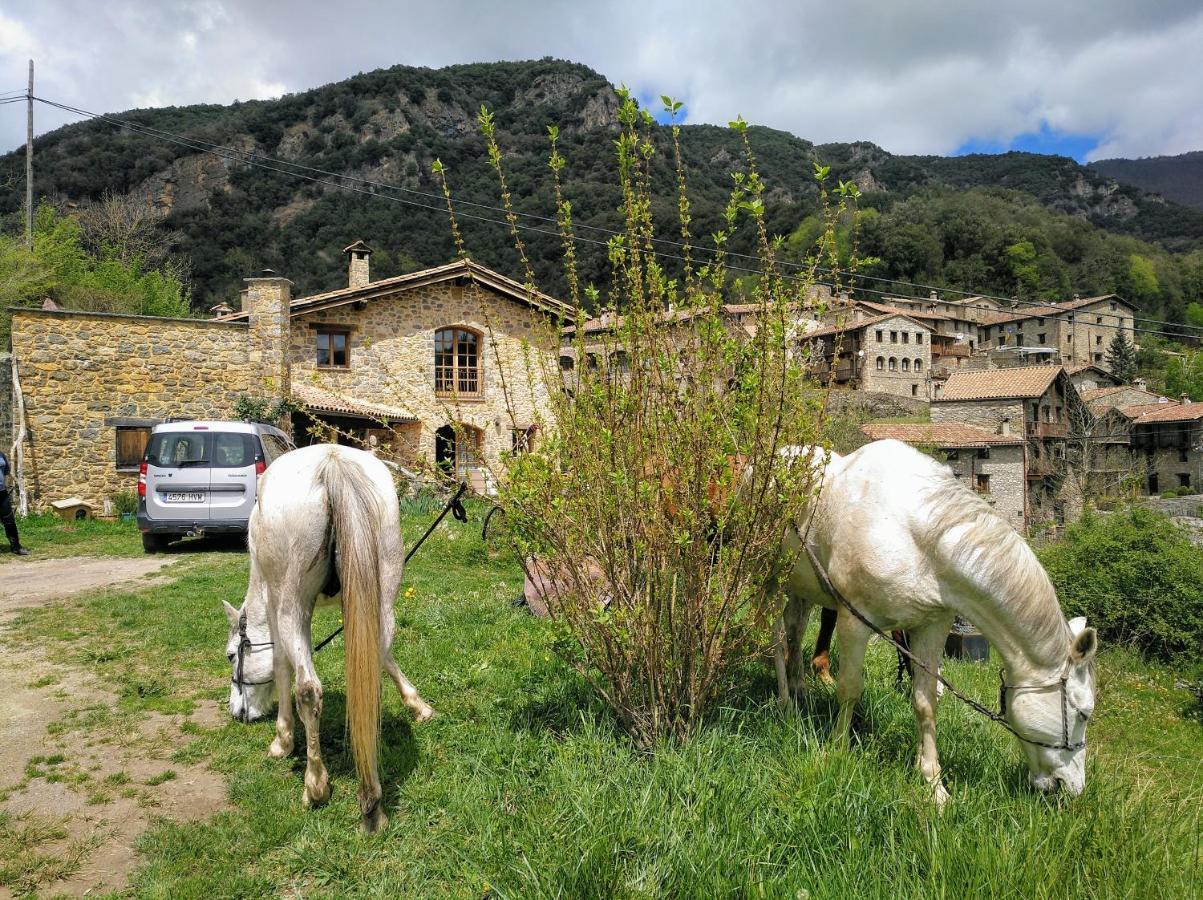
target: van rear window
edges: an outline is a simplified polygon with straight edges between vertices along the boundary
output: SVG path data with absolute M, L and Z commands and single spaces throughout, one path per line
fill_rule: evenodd
M 224 432 L 191 432 L 164 432 L 152 435 L 147 446 L 146 459 L 150 465 L 160 468 L 241 468 L 253 465 L 256 458 L 256 445 L 254 435 Z

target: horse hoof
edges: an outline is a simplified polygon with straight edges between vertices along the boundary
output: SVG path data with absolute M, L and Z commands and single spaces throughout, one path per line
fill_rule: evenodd
M 277 759 L 281 759 L 287 757 L 292 753 L 293 747 L 291 743 L 286 744 L 281 742 L 279 738 L 275 738 L 269 748 L 268 754 L 270 758 Z
M 951 796 L 942 783 L 937 783 L 934 792 L 934 799 L 938 811 L 943 811 Z
M 366 834 L 373 834 L 387 827 L 389 819 L 380 808 L 378 804 L 372 812 L 361 817 L 360 827 L 362 832 Z
M 435 717 L 436 712 L 432 707 L 427 704 L 423 704 L 421 708 L 415 712 L 415 723 L 420 724 L 428 721 Z
M 835 680 L 828 670 L 824 669 L 816 673 L 817 679 L 820 682 L 825 685 L 835 685 Z
M 303 804 L 306 809 L 311 809 L 318 808 L 324 805 L 329 801 L 332 791 L 328 778 L 323 783 L 312 786 L 307 784 L 303 793 Z

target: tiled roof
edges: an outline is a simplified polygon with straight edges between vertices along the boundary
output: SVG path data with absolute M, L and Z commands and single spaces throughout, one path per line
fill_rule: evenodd
M 881 314 L 901 315 L 913 319 L 927 319 L 939 321 L 952 321 L 953 317 L 941 314 L 928 312 L 910 310 L 870 301 L 858 301 L 857 305 Z
M 916 326 L 931 331 L 929 327 L 917 321 L 906 312 L 898 311 L 869 318 L 858 321 L 847 321 L 842 323 L 821 328 L 803 335 L 804 340 L 819 337 L 824 337 L 846 332 L 862 330 L 890 319 L 901 317 L 906 319 Z
M 399 422 L 415 422 L 420 421 L 411 413 L 404 410 L 340 396 L 310 384 L 296 382 L 292 387 L 292 396 L 313 411 L 337 414 L 380 421 Z
M 1024 443 L 1024 436 L 1019 434 L 1004 435 L 979 427 L 958 423 L 916 423 L 912 424 L 863 424 L 860 429 L 871 440 L 894 439 L 913 444 L 926 444 L 941 447 L 956 448 L 981 447 L 995 445 L 1018 445 Z
M 1195 421 L 1203 418 L 1203 402 L 1194 402 L 1183 404 L 1164 404 L 1165 408 L 1152 410 L 1142 415 L 1134 421 L 1133 425 L 1141 425 L 1154 423 Z
M 1132 304 L 1113 294 L 1107 294 L 1096 296 L 1076 299 L 1053 304 L 1026 306 L 1020 311 L 1000 313 L 983 317 L 982 325 L 996 325 L 1039 317 L 1050 317 L 1069 312 L 1103 301 L 1113 300 L 1130 308 L 1135 308 Z
M 953 372 L 947 381 L 940 397 L 931 402 L 1040 397 L 1063 370 L 1058 366 L 1030 366 L 1010 368 Z
M 1110 395 L 1128 390 L 1138 390 L 1129 385 L 1118 385 L 1080 391 L 1080 396 L 1084 401 L 1089 403 L 1103 398 Z
M 1146 403 L 1128 405 L 1121 407 L 1116 407 L 1121 414 L 1132 420 L 1138 419 L 1143 415 L 1150 412 L 1157 411 L 1180 406 L 1176 401 L 1162 400 L 1164 401 L 1153 401 Z
M 296 299 L 291 302 L 290 313 L 296 315 L 317 308 L 324 308 L 362 301 L 368 301 L 400 291 L 446 281 L 470 277 L 478 283 L 491 288 L 514 299 L 555 315 L 566 317 L 572 312 L 568 304 L 536 290 L 530 291 L 520 283 L 471 260 L 458 260 L 449 264 L 372 282 L 358 287 L 349 287 Z M 221 318 L 222 321 L 238 321 L 249 317 L 245 310 Z

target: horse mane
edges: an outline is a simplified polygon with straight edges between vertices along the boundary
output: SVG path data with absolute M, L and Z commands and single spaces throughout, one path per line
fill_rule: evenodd
M 921 529 L 924 543 L 943 557 L 945 564 L 954 570 L 982 596 L 993 598 L 996 607 L 1007 612 L 1018 630 L 1030 641 L 1033 648 L 1055 648 L 1058 654 L 1067 640 L 1065 621 L 1051 580 L 1026 540 L 982 499 L 959 482 L 947 468 L 929 460 L 928 482 L 919 492 Z

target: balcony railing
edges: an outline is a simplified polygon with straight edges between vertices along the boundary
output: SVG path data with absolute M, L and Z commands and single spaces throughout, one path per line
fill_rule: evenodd
M 1069 432 L 1068 423 L 1060 422 L 1037 422 L 1027 421 L 1026 426 L 1026 433 L 1029 438 L 1067 438 Z

